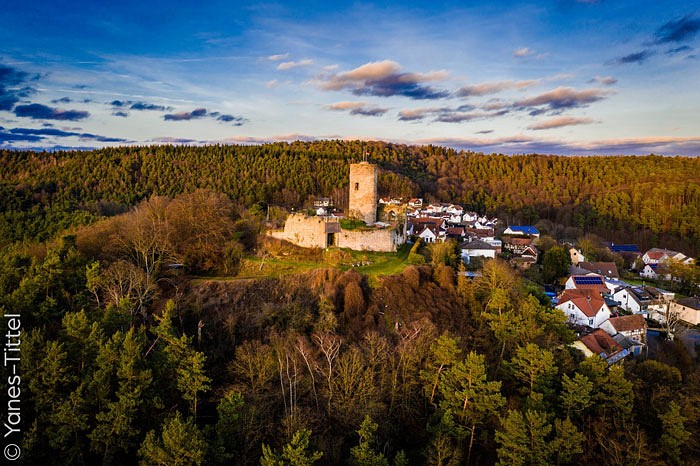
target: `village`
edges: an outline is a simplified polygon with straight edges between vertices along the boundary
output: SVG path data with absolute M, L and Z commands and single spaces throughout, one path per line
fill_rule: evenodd
M 623 280 L 616 261 L 589 261 L 572 240 L 555 243 L 568 251 L 569 267 L 568 276 L 562 276 L 553 284 L 537 283 L 544 287 L 553 307 L 565 314 L 569 326 L 575 331 L 578 338 L 573 345 L 587 356 L 598 356 L 611 365 L 633 355 L 649 355 L 650 337 L 681 338 L 692 353 L 700 336 L 692 327 L 700 325 L 700 299 L 697 295 L 685 297 L 657 286 L 661 283 L 672 284 L 681 278 L 674 276 L 678 264 L 694 268 L 695 259 L 676 251 L 654 248 L 642 253 L 636 244 L 603 243 L 607 255 L 620 257 L 625 265 Z M 336 210 L 331 198 L 317 198 L 305 214 L 292 214 L 288 218 L 283 231 L 273 231 L 269 235 L 305 247 L 327 248 L 334 246 L 358 250 L 394 252 L 405 243 L 421 242 L 425 244 L 452 241 L 458 245 L 461 261 L 468 270 L 461 272 L 470 277 L 478 276 L 480 267 L 485 261 L 498 258 L 506 260 L 515 268 L 524 271 L 541 263 L 542 244 L 540 231 L 533 225 L 506 225 L 503 221 L 466 210 L 461 206 L 453 203 L 429 203 L 419 198 L 407 199 L 377 196 L 378 168 L 373 164 L 362 162 L 350 166 L 349 208 L 347 214 Z M 349 227 L 349 221 L 362 224 Z

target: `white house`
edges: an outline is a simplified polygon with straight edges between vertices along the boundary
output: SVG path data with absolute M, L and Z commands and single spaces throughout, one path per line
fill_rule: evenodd
M 460 246 L 462 259 L 465 263 L 469 263 L 471 258 L 476 257 L 495 258 L 497 252 L 497 248 L 486 242 L 481 240 L 473 240 L 475 241 L 465 242 Z
M 689 263 L 693 261 L 693 259 L 680 252 L 658 248 L 652 248 L 644 253 L 642 259 L 645 264 L 660 264 L 666 262 L 671 259 L 677 260 L 685 263 Z
M 478 216 L 479 215 L 474 212 L 468 212 L 463 214 L 462 220 L 467 223 L 471 223 L 476 221 L 478 220 Z
M 622 308 L 634 314 L 639 314 L 646 310 L 646 305 L 645 307 L 640 298 L 630 287 L 618 289 L 613 295 L 613 299 L 619 303 Z
M 589 274 L 587 275 L 571 275 L 567 280 L 565 284 L 565 289 L 577 289 L 595 291 L 601 294 L 610 292 L 604 280 L 601 276 L 594 274 Z
M 585 290 L 566 290 L 563 294 L 556 308 L 562 311 L 567 317 L 570 323 L 580 325 L 597 328 L 604 322 L 610 318 L 611 313 L 603 298 L 599 294 L 592 292 L 589 293 Z
M 425 224 L 423 230 L 417 235 L 426 243 L 432 243 L 436 241 L 440 238 L 440 230 L 431 225 Z
M 672 275 L 661 270 L 664 268 L 663 264 L 647 264 L 640 273 L 640 277 L 652 280 L 656 280 L 661 279 L 670 280 Z

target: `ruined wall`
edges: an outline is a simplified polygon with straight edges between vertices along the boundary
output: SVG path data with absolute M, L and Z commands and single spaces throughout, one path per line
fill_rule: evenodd
M 399 246 L 405 242 L 405 238 L 392 228 L 368 230 L 342 230 L 337 235 L 337 245 L 342 248 L 347 248 L 355 250 L 362 250 L 382 252 L 395 252 Z
M 349 187 L 349 216 L 356 217 L 364 221 L 369 225 L 376 222 L 376 217 L 378 198 L 377 190 L 378 174 L 378 169 L 376 165 L 365 162 L 350 164 Z
M 269 233 L 271 237 L 289 241 L 301 247 L 314 248 L 323 248 L 327 247 L 327 232 L 337 231 L 337 222 L 328 222 L 322 217 L 314 216 L 310 217 L 303 214 L 292 214 L 287 219 L 285 224 L 284 231 L 274 231 Z

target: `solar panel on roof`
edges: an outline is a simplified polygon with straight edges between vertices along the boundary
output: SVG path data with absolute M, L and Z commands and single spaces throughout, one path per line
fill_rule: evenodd
M 574 277 L 574 283 L 577 285 L 603 285 L 603 281 L 601 277 L 592 277 L 585 276 L 581 277 Z

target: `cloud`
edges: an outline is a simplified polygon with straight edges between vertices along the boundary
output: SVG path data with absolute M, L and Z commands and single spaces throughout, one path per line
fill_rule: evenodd
M 494 132 L 494 130 L 480 130 L 482 131 L 477 131 L 476 134 L 489 134 Z
M 593 155 L 648 154 L 696 156 L 700 154 L 700 137 L 685 138 L 681 137 L 656 137 L 613 139 L 581 142 L 541 139 L 520 135 L 499 138 L 434 138 L 411 141 L 413 143 L 439 145 L 446 146 L 458 149 L 510 154 L 533 153 L 572 155 Z
M 26 85 L 27 81 L 38 79 L 38 75 L 31 77 L 28 73 L 5 65 L 0 64 L 0 111 L 11 111 L 15 105 L 20 99 L 28 96 L 34 93 L 35 89 Z
M 589 104 L 605 99 L 611 92 L 611 91 L 594 88 L 578 91 L 569 87 L 560 87 L 531 98 L 518 101 L 513 104 L 514 108 L 521 110 L 531 108 L 535 109 L 529 113 L 534 115 L 543 113 L 547 111 L 556 112 L 566 109 L 585 107 Z
M 130 115 L 126 112 L 120 111 L 115 111 L 117 112 L 113 112 L 112 115 L 120 117 L 127 117 Z
M 599 76 L 595 76 L 588 81 L 588 83 L 595 83 L 605 85 L 611 85 L 616 84 L 618 80 L 616 78 L 609 76 L 603 77 Z
M 543 121 L 532 125 L 527 128 L 533 130 L 544 130 L 557 128 L 561 127 L 578 125 L 589 124 L 596 122 L 589 118 L 563 117 L 559 117 Z
M 216 117 L 217 122 L 218 121 L 227 122 L 232 122 L 234 126 L 242 126 L 247 120 L 241 117 L 235 116 L 228 114 L 221 114 Z
M 162 117 L 166 121 L 187 121 L 195 119 L 199 119 L 207 116 L 207 110 L 204 108 L 199 108 L 189 112 L 183 112 L 171 114 L 167 114 Z
M 277 66 L 277 70 L 288 70 L 299 67 L 308 66 L 313 64 L 313 60 L 309 59 L 304 59 L 299 61 L 290 61 L 281 63 Z
M 269 81 L 265 84 L 266 89 L 267 88 L 270 89 L 274 88 L 278 86 L 278 80 L 274 79 Z
M 390 109 L 369 105 L 365 102 L 355 102 L 346 101 L 342 102 L 338 102 L 327 106 L 325 108 L 332 111 L 349 111 L 350 115 L 371 116 L 380 116 L 386 113 Z
M 110 104 L 111 106 L 120 108 L 122 107 L 126 107 L 132 104 L 132 101 L 113 100 Z
M 655 44 L 661 44 L 675 42 L 675 43 L 682 42 L 692 39 L 700 30 L 700 18 L 696 18 L 691 15 L 687 15 L 677 20 L 668 22 L 662 26 L 655 32 Z
M 478 111 L 473 105 L 463 105 L 455 108 L 449 107 L 432 107 L 404 110 L 399 112 L 399 121 L 414 121 L 432 117 L 434 122 L 451 123 L 458 123 L 475 120 L 492 118 L 498 116 L 504 115 L 509 110 L 487 111 Z
M 667 50 L 666 54 L 671 55 L 675 55 L 684 52 L 689 52 L 693 50 L 693 48 L 689 46 L 686 45 L 678 47 Z
M 73 100 L 68 97 L 62 97 L 62 98 L 51 100 L 51 103 L 57 104 L 58 103 L 71 103 L 72 101 Z
M 235 126 L 241 126 L 249 120 L 242 117 L 226 114 L 222 114 L 219 112 L 210 112 L 204 108 L 198 108 L 190 112 L 182 112 L 164 115 L 163 118 L 166 121 L 186 121 L 205 118 L 211 118 L 221 122 L 231 123 Z
M 540 80 L 524 80 L 520 81 L 506 80 L 501 81 L 487 82 L 475 85 L 465 86 L 459 89 L 456 93 L 456 95 L 461 97 L 478 96 L 493 94 L 512 89 L 523 89 L 538 84 Z
M 151 141 L 160 143 L 173 144 L 187 144 L 196 143 L 197 140 L 185 138 L 169 137 L 162 137 L 158 138 L 151 139 Z
M 283 60 L 289 57 L 291 55 L 288 53 L 284 53 L 286 54 L 277 54 L 266 56 L 267 60 L 274 61 L 278 61 Z
M 414 99 L 438 99 L 448 97 L 450 92 L 434 89 L 422 83 L 445 79 L 448 74 L 444 71 L 430 72 L 425 74 L 417 73 L 403 73 L 398 63 L 388 60 L 379 62 L 371 62 L 347 72 L 322 75 L 317 82 L 321 89 L 330 91 L 349 90 L 356 95 L 368 95 L 384 97 L 397 96 L 402 96 Z
M 32 142 L 44 141 L 48 137 L 57 137 L 62 138 L 71 137 L 75 137 L 82 140 L 90 140 L 100 142 L 119 142 L 124 143 L 131 142 L 126 139 L 102 136 L 89 133 L 81 133 L 69 131 L 65 131 L 53 128 L 33 129 L 35 128 L 16 128 L 8 130 L 4 135 L 0 134 L 0 141 L 4 140 L 10 140 Z
M 65 120 L 76 121 L 85 119 L 90 115 L 88 111 L 74 110 L 65 110 L 54 108 L 45 105 L 33 103 L 35 104 L 19 105 L 14 108 L 14 114 L 19 117 L 25 117 L 35 119 L 42 119 Z
M 149 110 L 160 111 L 171 110 L 171 108 L 164 106 L 155 104 L 151 104 L 143 102 L 136 102 L 131 104 L 129 108 L 132 110 Z
M 518 58 L 523 58 L 531 56 L 535 54 L 535 52 L 530 49 L 526 47 L 521 48 L 517 49 L 513 52 L 513 57 Z
M 611 62 L 613 64 L 623 64 L 636 63 L 640 64 L 644 62 L 649 58 L 654 55 L 654 51 L 647 49 L 638 52 L 626 55 L 622 57 L 616 59 Z

